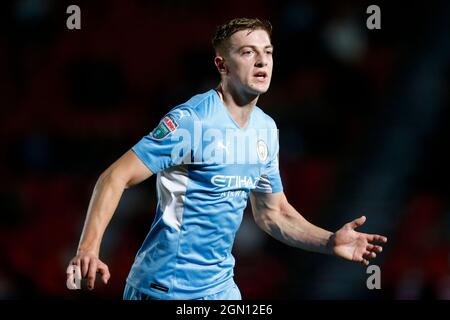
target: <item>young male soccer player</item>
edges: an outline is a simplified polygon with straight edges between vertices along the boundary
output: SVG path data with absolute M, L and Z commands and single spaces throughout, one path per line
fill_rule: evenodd
M 156 173 L 157 177 L 158 204 L 155 218 L 145 241 L 137 254 L 126 283 L 124 299 L 242 299 L 233 277 L 234 259 L 231 252 L 234 239 L 249 197 L 255 220 L 259 227 L 275 238 L 291 246 L 311 251 L 334 255 L 347 260 L 368 265 L 368 261 L 382 251 L 382 247 L 372 242 L 387 242 L 386 237 L 358 232 L 354 230 L 365 222 L 364 216 L 348 223 L 334 233 L 313 225 L 290 205 L 283 191 L 278 165 L 278 142 L 275 122 L 256 105 L 259 96 L 267 91 L 270 84 L 273 64 L 270 22 L 243 18 L 230 21 L 217 29 L 213 42 L 216 54 L 214 61 L 221 78 L 220 84 L 216 88 L 194 96 L 186 102 L 172 109 L 152 132 L 146 136 L 101 174 L 93 192 L 77 253 L 69 264 L 81 267 L 82 275 L 88 279 L 88 287 L 93 290 L 96 272 L 101 273 L 103 282 L 107 283 L 110 276 L 107 265 L 99 259 L 100 244 L 105 230 L 125 189 L 137 184 Z

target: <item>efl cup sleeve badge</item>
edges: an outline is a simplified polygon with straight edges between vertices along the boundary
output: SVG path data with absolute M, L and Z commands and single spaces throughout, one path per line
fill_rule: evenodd
M 160 140 L 164 138 L 177 129 L 179 125 L 175 119 L 172 115 L 167 115 L 162 119 L 158 125 L 152 132 L 152 137 L 155 139 Z
M 257 143 L 257 152 L 258 158 L 261 162 L 265 162 L 267 160 L 268 154 L 268 149 L 267 145 L 264 140 L 260 139 Z

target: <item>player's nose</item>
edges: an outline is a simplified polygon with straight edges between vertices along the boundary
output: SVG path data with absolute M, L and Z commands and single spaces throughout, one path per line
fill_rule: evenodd
M 269 61 L 268 57 L 264 54 L 259 54 L 256 56 L 255 67 L 261 68 L 262 67 L 266 67 L 268 65 Z
M 260 58 L 255 61 L 255 67 L 262 68 L 267 66 L 268 64 L 268 60 L 264 58 Z

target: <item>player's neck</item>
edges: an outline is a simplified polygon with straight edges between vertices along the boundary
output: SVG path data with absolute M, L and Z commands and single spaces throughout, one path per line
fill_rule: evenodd
M 259 95 L 252 95 L 252 96 L 241 94 L 236 93 L 231 90 L 224 89 L 220 83 L 216 89 L 223 103 L 228 110 L 231 115 L 238 125 L 242 128 L 246 128 L 250 119 L 250 115 L 256 104 L 258 99 Z

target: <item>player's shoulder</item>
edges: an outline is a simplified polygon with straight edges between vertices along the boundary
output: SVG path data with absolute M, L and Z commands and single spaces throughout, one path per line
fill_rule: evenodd
M 209 91 L 195 95 L 185 102 L 173 108 L 170 112 L 176 112 L 174 113 L 184 112 L 200 120 L 201 120 L 215 113 L 217 107 L 216 94 L 214 90 L 209 90 Z
M 254 111 L 256 120 L 259 124 L 269 128 L 272 129 L 276 129 L 277 127 L 275 120 L 269 115 L 262 110 L 262 109 L 257 106 L 256 105 Z

